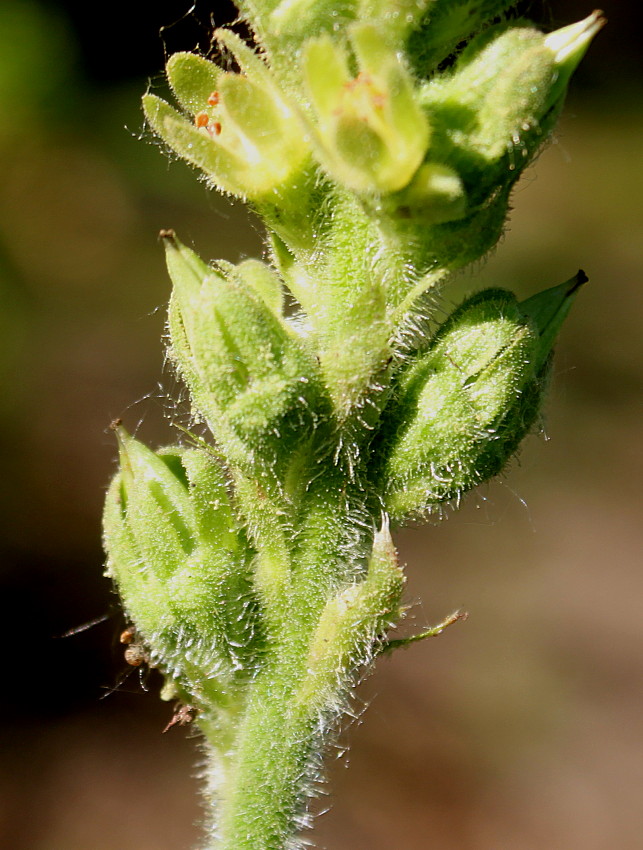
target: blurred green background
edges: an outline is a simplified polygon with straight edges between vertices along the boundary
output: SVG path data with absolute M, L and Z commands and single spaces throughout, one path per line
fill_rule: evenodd
M 505 477 L 472 496 L 460 512 L 430 527 L 406 530 L 397 538 L 408 569 L 409 628 L 426 626 L 462 605 L 471 617 L 440 637 L 386 659 L 356 693 L 354 720 L 342 734 L 330 769 L 332 798 L 320 798 L 317 839 L 331 850 L 544 850 L 638 850 L 643 832 L 643 583 L 641 567 L 643 454 L 641 440 L 643 165 L 639 3 L 606 2 L 609 27 L 599 35 L 576 78 L 558 134 L 520 184 L 505 237 L 489 261 L 462 275 L 444 304 L 481 285 L 508 286 L 524 296 L 569 278 L 581 265 L 591 277 L 562 334 L 546 418 L 546 439 L 531 437 Z M 1 558 L 4 696 L 0 702 L 0 846 L 15 850 L 185 850 L 197 841 L 200 812 L 195 792 L 195 742 L 178 727 L 161 736 L 171 709 L 157 699 L 158 680 L 129 674 L 116 640 L 123 621 L 108 582 L 101 577 L 100 514 L 105 486 L 114 469 L 115 447 L 107 426 L 117 415 L 152 446 L 176 439 L 171 424 L 185 408 L 183 393 L 166 367 L 160 341 L 169 286 L 156 233 L 169 226 L 207 258 L 238 259 L 262 253 L 261 227 L 241 209 L 208 193 L 184 164 L 168 162 L 144 129 L 138 101 L 149 80 L 158 83 L 165 52 L 209 46 L 211 25 L 233 17 L 225 3 L 145 2 L 107 5 L 0 0 L 0 274 Z M 576 0 L 523 5 L 548 27 L 569 23 L 592 10 Z M 72 637 L 60 635 L 104 614 L 107 620 Z

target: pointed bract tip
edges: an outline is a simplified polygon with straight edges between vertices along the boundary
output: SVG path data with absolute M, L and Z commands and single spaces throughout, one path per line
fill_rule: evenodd
M 579 269 L 575 277 L 571 279 L 569 288 L 566 294 L 568 298 L 569 297 L 577 292 L 584 285 L 589 282 L 589 278 L 583 269 Z
M 579 22 L 555 31 L 546 37 L 544 42 L 547 47 L 554 52 L 556 65 L 563 65 L 570 62 L 572 69 L 576 66 L 584 54 L 589 44 L 594 37 L 607 22 L 601 10 L 595 10 L 591 15 Z
M 577 293 L 584 284 L 588 282 L 588 277 L 583 270 L 579 270 L 571 279 L 559 285 L 540 292 L 520 304 L 520 309 L 524 316 L 529 318 L 537 332 L 539 337 L 538 353 L 534 361 L 539 366 L 545 363 L 550 355 L 561 327 L 571 308 Z
M 121 472 L 127 476 L 131 476 L 132 471 L 130 459 L 128 451 L 128 445 L 131 444 L 132 438 L 128 431 L 124 427 L 121 418 L 117 418 L 111 422 L 109 427 L 114 433 L 117 439 Z
M 119 446 L 119 450 L 125 450 L 126 444 L 131 440 L 131 436 L 122 424 L 122 420 L 118 419 L 110 424 L 110 429 L 114 432 Z
M 131 437 L 129 433 L 123 425 L 123 422 L 121 418 L 117 418 L 111 422 L 109 428 L 115 434 L 120 450 L 124 449 L 126 443 Z

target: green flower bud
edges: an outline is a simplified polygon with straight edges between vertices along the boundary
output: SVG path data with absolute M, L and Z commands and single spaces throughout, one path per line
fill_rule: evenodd
M 309 41 L 305 47 L 303 57 L 304 76 L 317 119 L 316 131 L 319 158 L 330 173 L 349 188 L 358 192 L 388 193 L 397 191 L 408 184 L 422 161 L 429 142 L 429 125 L 415 98 L 412 80 L 402 63 L 398 53 L 391 47 L 384 33 L 373 24 L 354 24 L 348 31 L 359 70 L 356 76 L 351 73 L 348 53 L 328 36 Z
M 300 690 L 295 697 L 296 703 L 323 710 L 347 684 L 347 678 L 362 665 L 373 659 L 378 649 L 377 642 L 400 616 L 400 601 L 405 581 L 403 573 L 398 564 L 396 551 L 386 522 L 382 529 L 376 533 L 366 575 L 361 581 L 345 585 L 327 601 L 310 642 L 306 666 L 308 673 Z
M 221 41 L 235 53 L 245 73 L 241 74 L 226 72 L 201 57 L 187 53 L 176 53 L 167 64 L 168 80 L 181 106 L 190 114 L 187 118 L 155 95 L 147 94 L 143 100 L 146 117 L 151 127 L 177 154 L 204 171 L 210 181 L 222 190 L 254 201 L 269 196 L 292 179 L 301 171 L 309 153 L 299 118 L 275 85 L 263 61 L 230 33 L 221 36 Z
M 326 409 L 316 362 L 287 323 L 278 316 L 259 293 L 257 267 L 244 265 L 231 272 L 223 265 L 220 274 L 205 264 L 170 233 L 165 232 L 167 266 L 174 285 L 169 312 L 171 354 L 191 392 L 195 407 L 205 419 L 229 462 L 247 471 L 270 472 L 279 478 L 300 450 L 309 447 L 319 412 Z M 273 287 L 267 298 L 276 301 Z M 262 287 L 267 282 L 264 273 Z
M 469 197 L 469 207 L 472 211 L 503 186 L 512 185 L 552 130 L 561 107 L 568 81 L 592 39 L 604 23 L 600 13 L 593 13 L 585 21 L 546 36 L 530 27 L 498 27 L 487 30 L 464 50 L 453 69 L 433 78 L 422 90 L 421 99 L 427 109 L 434 132 L 430 158 L 451 166 L 461 176 Z
M 111 484 L 105 505 L 104 536 L 108 559 L 107 574 L 116 582 L 128 615 L 150 651 L 151 660 L 196 699 L 207 691 L 209 697 L 219 699 L 234 683 L 240 669 L 256 668 L 261 641 L 258 607 L 252 588 L 250 566 L 253 554 L 243 534 L 239 533 L 228 497 L 225 479 L 214 458 L 204 450 L 173 448 L 154 453 L 128 434 L 118 422 L 115 427 L 119 443 L 120 471 Z
M 443 502 L 461 497 L 464 493 L 501 471 L 533 424 L 539 411 L 553 343 L 580 284 L 587 280 L 581 272 L 573 280 L 519 304 L 512 293 L 499 290 L 486 290 L 465 301 L 438 330 L 427 352 L 419 356 L 400 376 L 395 399 L 384 427 L 384 450 L 385 509 L 398 521 L 430 510 Z

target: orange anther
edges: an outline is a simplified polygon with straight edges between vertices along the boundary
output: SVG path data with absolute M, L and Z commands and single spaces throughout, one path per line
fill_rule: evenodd
M 195 123 L 196 127 L 200 128 L 207 127 L 209 122 L 209 117 L 207 113 L 203 112 L 200 112 L 195 115 Z
M 344 87 L 349 90 L 353 89 L 359 86 L 371 86 L 373 81 L 371 76 L 368 72 L 360 71 L 355 78 L 348 81 L 344 85 Z
M 210 106 L 215 106 L 219 104 L 220 100 L 220 96 L 218 92 L 214 90 L 209 96 L 207 102 Z
M 133 643 L 136 633 L 134 626 L 130 626 L 123 630 L 120 635 L 119 638 L 120 643 L 128 645 Z
M 221 123 L 216 121 L 208 126 L 208 130 L 212 136 L 217 136 L 221 134 L 222 128 Z

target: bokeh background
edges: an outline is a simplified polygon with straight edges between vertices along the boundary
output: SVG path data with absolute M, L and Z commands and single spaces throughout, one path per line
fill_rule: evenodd
M 460 606 L 470 611 L 469 621 L 385 660 L 357 692 L 354 715 L 330 764 L 331 796 L 320 801 L 317 841 L 331 850 L 605 850 L 643 847 L 643 582 L 641 566 L 643 453 L 641 447 L 643 126 L 640 4 L 607 0 L 608 27 L 599 35 L 577 76 L 557 135 L 514 193 L 515 208 L 505 237 L 491 259 L 463 275 L 449 297 L 489 284 L 511 287 L 524 296 L 569 278 L 581 265 L 591 277 L 563 331 L 546 418 L 546 438 L 531 437 L 506 475 L 468 500 L 462 511 L 430 527 L 406 530 L 397 538 L 408 572 L 409 627 L 424 627 Z M 100 515 L 105 486 L 114 469 L 115 447 L 107 426 L 117 415 L 151 445 L 169 443 L 180 391 L 164 364 L 161 338 L 169 286 L 156 233 L 171 226 L 205 257 L 234 260 L 262 253 L 261 227 L 241 209 L 208 193 L 184 164 L 167 162 L 144 129 L 138 99 L 150 81 L 159 81 L 165 52 L 209 45 L 211 26 L 234 15 L 225 3 L 151 2 L 96 4 L 0 0 L 0 331 L 2 695 L 0 702 L 0 846 L 12 850 L 186 850 L 199 840 L 194 739 L 179 727 L 162 736 L 171 709 L 157 699 L 159 681 L 128 672 L 116 640 L 123 622 L 109 584 L 101 575 Z M 548 28 L 573 21 L 592 10 L 578 0 L 524 4 Z M 107 619 L 70 637 L 63 634 L 104 615 Z

